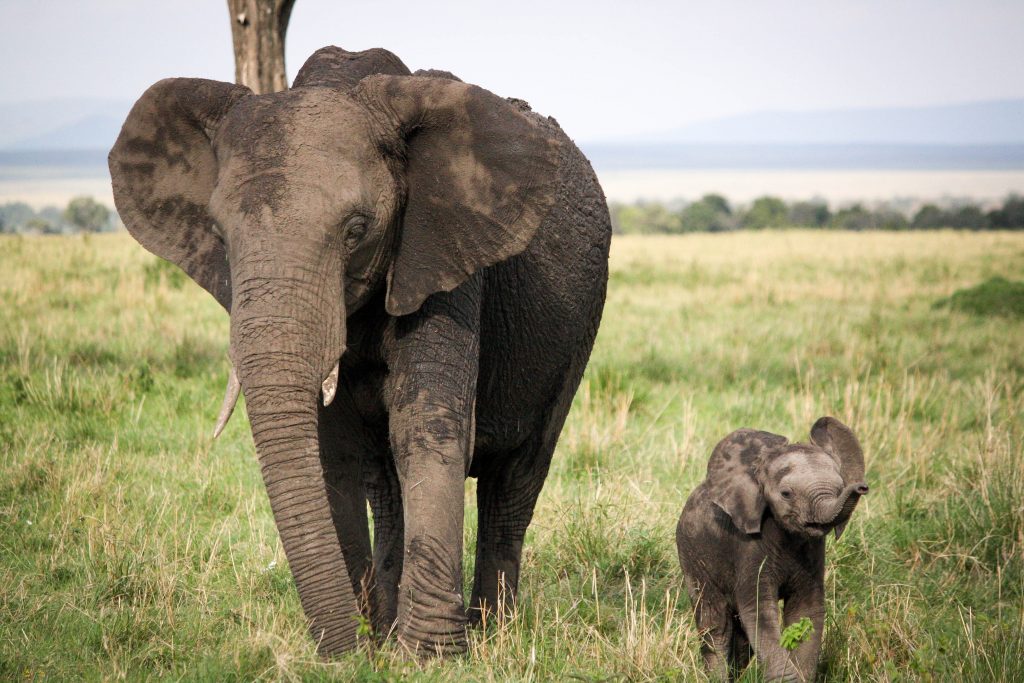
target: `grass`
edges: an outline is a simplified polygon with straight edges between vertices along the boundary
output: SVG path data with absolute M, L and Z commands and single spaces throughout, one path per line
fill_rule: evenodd
M 993 277 L 977 286 L 957 291 L 951 297 L 936 302 L 936 307 L 948 306 L 954 309 L 980 315 L 998 315 L 1014 317 L 1024 317 L 1024 282 L 1011 282 L 1002 277 Z
M 227 318 L 211 298 L 121 235 L 0 239 L 0 570 L 0 679 L 373 680 L 698 680 L 702 677 L 696 632 L 675 557 L 674 525 L 686 496 L 701 478 L 712 445 L 735 427 L 753 426 L 804 439 L 815 418 L 831 413 L 854 427 L 864 444 L 871 488 L 840 543 L 829 542 L 828 597 L 822 671 L 830 680 L 1024 680 L 1024 319 L 932 305 L 992 278 L 1017 278 L 1024 267 L 1024 235 L 1005 233 L 833 233 L 769 232 L 615 239 L 605 320 L 527 539 L 520 608 L 510 621 L 472 634 L 472 655 L 447 661 L 409 662 L 392 647 L 362 649 L 334 663 L 316 660 L 256 466 L 242 409 L 216 444 L 209 439 L 226 376 Z M 473 545 L 475 509 L 466 505 L 467 566 Z

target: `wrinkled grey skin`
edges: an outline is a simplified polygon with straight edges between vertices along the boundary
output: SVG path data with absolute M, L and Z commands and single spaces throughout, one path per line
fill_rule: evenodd
M 767 680 L 809 681 L 814 679 L 820 650 L 824 616 L 824 566 L 825 536 L 832 530 L 839 539 L 861 495 L 867 493 L 862 450 L 851 430 L 833 418 L 823 416 L 812 426 L 810 444 L 792 443 L 780 435 L 747 429 L 735 431 L 717 444 L 709 461 L 707 477 L 688 498 L 677 526 L 677 547 L 698 627 L 704 633 L 703 656 L 709 672 L 724 679 L 743 670 L 749 660 L 751 643 Z M 790 653 L 780 646 L 781 630 L 806 616 L 814 625 L 814 634 Z M 778 601 L 784 600 L 783 620 L 780 624 Z
M 230 357 L 240 379 L 266 489 L 312 635 L 325 657 L 354 647 L 359 609 L 369 614 L 378 634 L 392 634 L 417 651 L 449 653 L 466 649 L 465 625 L 516 594 L 522 545 L 558 436 L 593 345 L 605 297 L 610 226 L 605 200 L 590 165 L 555 122 L 438 70 L 413 75 L 393 53 L 378 49 L 357 53 L 326 47 L 307 60 L 290 91 L 258 96 L 241 86 L 197 79 L 171 79 L 154 84 L 135 105 L 109 158 L 117 207 L 131 234 L 152 252 L 179 265 L 231 313 Z M 462 596 L 464 477 L 478 477 L 478 536 L 472 599 L 468 616 Z M 327 408 L 320 387 L 340 358 L 337 394 Z M 374 516 L 373 545 L 368 532 L 367 500 Z

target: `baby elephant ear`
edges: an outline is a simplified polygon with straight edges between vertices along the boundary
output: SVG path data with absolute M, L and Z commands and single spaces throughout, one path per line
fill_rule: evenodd
M 766 432 L 747 429 L 732 432 L 715 447 L 708 465 L 706 481 L 712 501 L 728 514 L 737 528 L 749 534 L 759 533 L 766 504 L 760 480 L 760 473 L 766 460 L 789 442 L 784 437 Z
M 867 492 L 868 488 L 864 482 L 865 468 L 862 449 L 856 437 L 848 427 L 834 418 L 825 416 L 818 419 L 811 429 L 810 437 L 812 442 L 834 457 L 840 463 L 840 473 L 847 486 L 856 485 L 855 491 L 850 495 L 838 518 L 834 531 L 837 540 L 841 537 L 859 500 L 860 496 Z
M 826 416 L 818 419 L 812 427 L 810 435 L 811 441 L 837 459 L 840 465 L 840 473 L 846 485 L 863 482 L 865 473 L 863 451 L 856 437 L 848 427 L 834 418 Z
M 412 313 L 432 294 L 455 289 L 477 271 L 523 252 L 557 198 L 564 143 L 556 127 L 481 88 L 443 77 L 371 76 L 360 81 L 355 96 L 381 119 L 386 129 L 396 131 L 399 149 L 391 152 L 405 164 L 406 199 L 398 243 L 388 277 L 387 312 L 396 316 Z

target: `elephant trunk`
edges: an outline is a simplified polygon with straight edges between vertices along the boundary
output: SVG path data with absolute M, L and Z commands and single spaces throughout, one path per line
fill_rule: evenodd
M 333 520 L 322 467 L 318 434 L 318 404 L 322 382 L 344 350 L 344 317 L 340 265 L 336 271 L 282 266 L 283 259 L 276 259 L 272 270 L 263 259 L 261 272 L 239 272 L 234 279 L 231 327 L 231 354 L 244 394 L 255 445 L 273 513 L 310 628 L 322 656 L 350 650 L 355 646 L 357 604 Z
M 838 496 L 830 500 L 819 502 L 815 509 L 815 515 L 816 523 L 823 525 L 830 525 L 835 528 L 837 537 L 841 534 L 852 514 L 861 496 L 869 492 L 866 484 L 862 482 L 856 482 L 845 487 Z

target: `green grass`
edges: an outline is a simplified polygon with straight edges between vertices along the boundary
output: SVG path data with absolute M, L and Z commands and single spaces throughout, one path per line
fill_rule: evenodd
M 701 677 L 698 641 L 675 558 L 674 525 L 686 496 L 702 477 L 711 446 L 727 432 L 746 425 L 803 438 L 818 415 L 833 414 L 854 427 L 864 444 L 871 488 L 840 543 L 829 542 L 828 592 L 822 670 L 832 680 L 1024 680 L 1024 319 L 932 305 L 993 278 L 1017 279 L 1024 268 L 1024 235 L 1007 233 L 839 233 L 773 231 L 680 237 L 616 238 L 605 321 L 526 541 L 520 609 L 510 621 L 473 634 L 469 657 L 421 663 L 408 661 L 392 646 L 362 649 L 335 663 L 316 660 L 259 477 L 243 409 L 216 443 L 209 439 L 226 376 L 227 318 L 210 297 L 123 236 L 0 239 L 0 595 L 0 679 L 371 680 L 693 680 Z M 474 506 L 466 505 L 467 567 L 475 528 Z
M 936 308 L 947 306 L 953 309 L 980 315 L 992 315 L 1024 318 L 1024 282 L 1010 281 L 1002 277 L 993 277 L 978 285 L 957 291 L 950 297 L 936 302 Z

